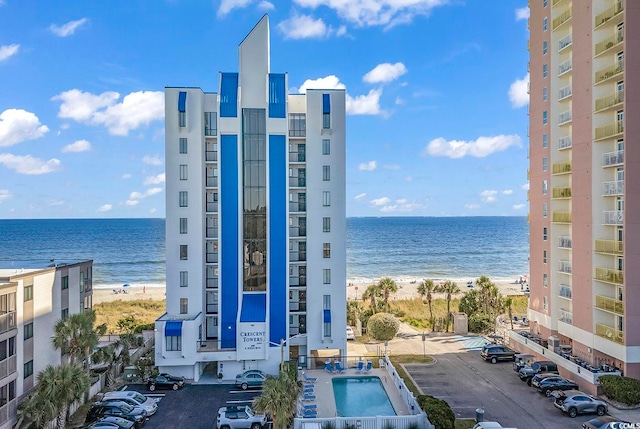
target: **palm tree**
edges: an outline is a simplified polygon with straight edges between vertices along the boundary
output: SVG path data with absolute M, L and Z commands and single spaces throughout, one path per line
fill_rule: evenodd
M 301 391 L 301 385 L 288 371 L 280 371 L 277 377 L 268 377 L 265 381 L 262 390 L 262 394 L 254 399 L 253 404 L 254 410 L 260 413 L 268 413 L 273 418 L 273 425 L 275 429 L 286 429 L 291 424 L 297 408 L 297 399 Z
M 397 284 L 392 279 L 388 277 L 384 277 L 379 281 L 378 286 L 379 289 L 383 295 L 383 298 L 386 311 L 389 312 L 389 304 L 388 302 L 390 294 L 398 291 Z
M 440 286 L 439 291 L 446 294 L 447 306 L 446 332 L 448 332 L 449 325 L 450 319 L 450 304 L 452 297 L 452 295 L 457 294 L 461 292 L 459 288 L 456 283 L 450 280 L 446 280 L 444 284 Z
M 374 315 L 377 311 L 377 304 L 376 299 L 381 297 L 381 292 L 377 284 L 372 284 L 374 285 L 369 285 L 362 295 L 363 302 L 369 300 L 371 309 Z
M 480 289 L 480 295 L 482 307 L 482 311 L 485 313 L 489 313 L 490 292 L 492 287 L 496 287 L 490 280 L 487 276 L 482 275 L 481 277 L 476 280 L 476 284 Z
M 82 368 L 76 365 L 63 365 L 56 367 L 49 365 L 38 374 L 38 383 L 36 389 L 37 400 L 42 404 L 46 404 L 49 410 L 46 414 L 50 417 L 50 412 L 53 412 L 54 417 L 57 421 L 57 428 L 64 429 L 68 415 L 70 405 L 82 397 L 89 388 L 89 377 L 86 371 Z M 52 403 L 46 403 L 49 399 Z
M 511 328 L 513 331 L 513 319 L 512 314 L 513 298 L 511 297 L 507 297 L 504 301 L 504 305 L 507 309 L 508 311 L 508 315 L 510 322 Z
M 73 314 L 65 320 L 59 320 L 54 327 L 54 335 L 52 339 L 54 347 L 61 350 L 63 354 L 68 354 L 72 365 L 80 361 L 85 369 L 88 368 L 88 359 L 92 351 L 98 345 L 100 332 L 105 328 L 101 326 L 94 330 L 94 325 L 96 318 L 95 313 L 91 310 L 81 313 Z
M 433 293 L 436 292 L 437 288 L 432 279 L 426 279 L 422 281 L 418 287 L 418 292 L 424 299 L 426 295 L 426 298 L 429 308 L 430 316 L 430 320 L 433 331 L 434 328 L 434 322 L 432 310 L 432 305 Z
M 55 398 L 53 397 L 47 397 L 40 395 L 36 391 L 27 399 L 19 404 L 18 411 L 19 419 L 16 425 L 16 428 L 28 428 L 34 426 L 39 429 L 42 428 L 49 422 L 56 418 L 58 411 L 54 402 Z

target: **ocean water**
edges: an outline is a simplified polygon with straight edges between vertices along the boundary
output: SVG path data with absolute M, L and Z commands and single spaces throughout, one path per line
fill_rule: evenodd
M 419 217 L 386 217 L 382 218 L 347 218 L 347 274 L 350 279 L 363 280 L 389 276 L 393 278 L 453 278 L 476 277 L 484 274 L 497 278 L 513 278 L 528 272 L 528 225 L 525 217 L 456 217 L 441 218 Z M 48 220 L 0 220 L 0 260 L 94 259 L 94 287 L 108 288 L 128 283 L 132 285 L 165 286 L 165 219 L 52 219 Z

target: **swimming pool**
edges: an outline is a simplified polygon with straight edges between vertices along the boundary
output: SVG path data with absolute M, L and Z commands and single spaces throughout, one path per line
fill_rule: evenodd
M 373 376 L 366 376 L 364 377 L 336 377 L 332 378 L 333 389 L 336 405 L 337 415 L 343 417 L 359 417 L 393 415 L 397 415 L 388 397 L 379 377 Z

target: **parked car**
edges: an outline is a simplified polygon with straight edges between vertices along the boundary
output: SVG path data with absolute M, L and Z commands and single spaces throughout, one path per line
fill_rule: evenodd
M 618 429 L 623 422 L 616 418 L 612 416 L 600 416 L 583 423 L 582 426 L 583 429 Z
M 88 426 L 87 429 L 130 429 L 135 427 L 135 422 L 121 417 L 111 416 L 105 416 L 98 421 Z
M 223 407 L 218 410 L 216 424 L 217 429 L 261 429 L 267 424 L 267 417 L 263 414 L 255 414 L 251 408 L 247 406 L 232 406 L 228 407 Z
M 185 378 L 181 376 L 175 376 L 168 373 L 160 373 L 159 375 L 164 377 L 168 379 L 169 380 L 184 384 L 185 380 Z
M 94 423 L 106 416 L 114 416 L 124 418 L 135 422 L 135 428 L 138 429 L 144 425 L 147 419 L 146 412 L 141 407 L 133 407 L 124 402 L 112 402 L 97 402 L 92 405 L 87 414 L 85 421 L 85 423 Z
M 124 390 L 122 391 L 118 391 L 108 392 L 103 395 L 102 401 L 123 401 L 134 407 L 142 407 L 146 412 L 149 417 L 156 413 L 158 406 L 157 400 L 146 396 L 136 391 Z
M 553 375 L 546 373 L 542 374 L 538 374 L 532 378 L 531 386 L 534 387 L 541 393 L 545 394 L 545 396 L 550 397 L 552 392 L 558 390 L 562 391 L 571 390 L 576 390 L 579 388 L 578 384 L 573 381 L 557 375 Z
M 529 354 L 516 354 L 514 361 L 512 365 L 513 370 L 517 373 L 522 368 L 528 365 L 529 365 L 535 361 L 533 355 Z
M 355 340 L 355 334 L 353 328 L 350 326 L 346 326 L 346 339 L 349 340 Z
M 536 361 L 529 366 L 525 366 L 521 368 L 518 372 L 519 377 L 522 381 L 526 381 L 529 386 L 531 386 L 531 380 L 534 375 L 541 373 L 548 373 L 559 374 L 557 365 L 553 362 L 549 361 Z
M 184 387 L 184 379 L 169 378 L 163 375 L 159 375 L 154 378 L 150 378 L 147 383 L 148 390 L 153 391 L 157 389 L 168 389 L 177 390 Z
M 566 413 L 573 418 L 580 414 L 595 413 L 602 417 L 608 410 L 608 405 L 604 402 L 577 390 L 570 390 L 568 391 L 555 391 L 551 394 L 556 398 L 554 402 L 554 406 Z
M 480 355 L 486 361 L 490 361 L 493 365 L 499 361 L 514 361 L 516 353 L 514 350 L 506 346 L 494 343 L 483 346 Z
M 259 370 L 248 370 L 236 376 L 236 385 L 242 389 L 245 390 L 250 387 L 255 387 L 262 386 L 266 378 L 266 374 Z

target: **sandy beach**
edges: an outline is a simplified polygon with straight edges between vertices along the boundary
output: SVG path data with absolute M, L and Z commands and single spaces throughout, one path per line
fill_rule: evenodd
M 98 304 L 103 302 L 140 300 L 155 300 L 160 301 L 165 300 L 166 296 L 165 297 L 166 287 L 156 286 L 149 287 L 140 285 L 133 285 L 128 287 L 104 288 L 93 288 L 93 304 Z M 118 293 L 114 293 L 115 289 Z

